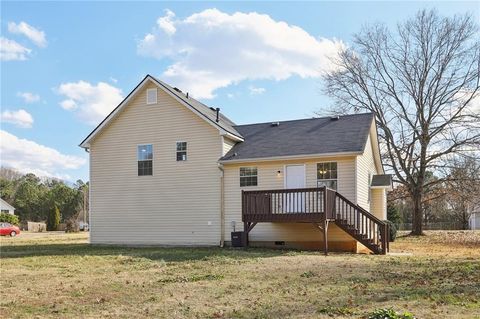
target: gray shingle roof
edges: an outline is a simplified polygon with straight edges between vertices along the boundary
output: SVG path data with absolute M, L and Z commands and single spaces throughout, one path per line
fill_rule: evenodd
M 220 121 L 216 122 L 216 110 L 212 109 L 204 104 L 196 100 L 190 96 L 187 99 L 186 93 L 178 90 L 164 82 L 152 76 L 159 84 L 163 86 L 176 96 L 181 99 L 202 114 L 208 120 L 216 124 L 226 131 L 238 137 L 243 138 L 241 134 L 234 128 L 235 123 L 229 119 L 220 112 L 219 116 L 219 120 Z
M 279 126 L 274 126 L 270 123 L 264 123 L 245 125 L 238 125 L 233 127 L 245 138 L 244 142 L 239 142 L 221 159 L 222 161 L 252 159 L 259 158 L 288 156 L 322 154 L 350 152 L 363 152 L 373 119 L 373 114 L 369 113 L 350 115 L 340 116 L 337 120 L 327 117 L 278 122 Z
M 371 186 L 374 187 L 378 187 L 391 186 L 392 184 L 392 175 L 390 174 L 385 174 L 381 175 L 375 175 L 372 177 Z

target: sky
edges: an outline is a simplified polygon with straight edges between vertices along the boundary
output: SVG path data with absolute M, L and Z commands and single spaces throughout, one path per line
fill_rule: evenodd
M 322 94 L 321 72 L 331 68 L 329 57 L 351 43 L 352 36 L 365 25 L 380 22 L 392 28 L 421 9 L 436 8 L 440 14 L 447 16 L 469 12 L 480 19 L 480 4 L 476 2 L 341 2 L 62 2 L 16 2 L 2 1 L 0 19 L 0 60 L 1 65 L 0 92 L 0 157 L 1 165 L 41 176 L 61 178 L 67 181 L 88 180 L 88 154 L 78 145 L 95 127 L 148 73 L 180 88 L 211 107 L 220 107 L 222 112 L 238 124 L 308 118 L 330 106 L 331 101 Z

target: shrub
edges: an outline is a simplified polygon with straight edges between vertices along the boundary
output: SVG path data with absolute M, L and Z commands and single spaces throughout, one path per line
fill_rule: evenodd
M 79 225 L 76 219 L 76 218 L 73 217 L 69 219 L 65 222 L 65 231 L 66 233 L 73 232 L 79 232 Z
M 350 316 L 356 314 L 356 313 L 353 309 L 346 307 L 327 306 L 322 308 L 318 309 L 318 312 L 322 314 L 326 314 L 332 317 L 349 315 Z
M 303 273 L 299 276 L 306 278 L 309 278 L 314 277 L 317 275 L 313 272 L 311 271 L 307 271 Z
M 15 225 L 19 226 L 19 220 L 18 216 L 7 213 L 0 213 L 0 222 L 6 222 Z
M 392 221 L 388 220 L 385 221 L 389 227 L 389 240 L 390 242 L 394 242 L 396 238 L 397 234 L 397 227 Z
M 47 225 L 47 230 L 49 231 L 53 231 L 57 230 L 58 226 L 60 223 L 60 212 L 58 207 L 56 206 L 51 210 L 48 216 Z
M 399 211 L 398 206 L 392 203 L 388 203 L 387 206 L 387 218 L 388 220 L 393 222 L 397 227 L 398 228 L 402 221 L 402 218 Z
M 389 309 L 377 309 L 366 318 L 371 319 L 416 319 L 416 317 L 412 314 L 408 312 L 404 312 L 403 314 L 397 312 L 391 308 L 387 308 Z

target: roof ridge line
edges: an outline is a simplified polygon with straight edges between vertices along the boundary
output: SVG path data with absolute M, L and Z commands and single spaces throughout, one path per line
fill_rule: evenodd
M 314 117 L 310 118 L 294 119 L 290 120 L 276 121 L 276 120 L 264 122 L 255 123 L 241 124 L 236 125 L 233 127 L 246 126 L 255 125 L 268 124 L 275 123 L 277 122 L 282 123 L 300 121 L 316 120 L 325 119 L 329 119 L 335 115 L 330 116 Z M 373 113 L 369 112 L 370 113 L 366 113 L 350 114 L 340 115 L 340 118 L 344 117 L 361 116 L 369 115 L 373 116 Z

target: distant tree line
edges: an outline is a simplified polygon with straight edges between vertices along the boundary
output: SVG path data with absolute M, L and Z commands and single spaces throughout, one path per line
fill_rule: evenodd
M 76 183 L 70 185 L 60 179 L 39 177 L 31 173 L 26 174 L 22 174 L 15 170 L 8 168 L 0 167 L 0 197 L 15 207 L 15 213 L 19 218 L 21 222 L 30 221 L 43 222 L 47 222 L 48 228 L 54 230 L 58 224 L 72 219 L 76 220 L 83 217 L 84 212 L 88 213 L 88 193 L 89 183 L 78 179 Z

